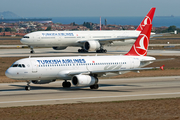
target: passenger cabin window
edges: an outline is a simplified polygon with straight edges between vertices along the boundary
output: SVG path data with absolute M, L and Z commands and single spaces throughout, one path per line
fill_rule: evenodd
M 22 38 L 29 38 L 29 36 L 25 36 Z

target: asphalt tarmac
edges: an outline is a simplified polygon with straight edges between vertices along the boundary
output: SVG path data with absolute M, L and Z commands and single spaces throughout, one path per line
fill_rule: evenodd
M 26 86 L 26 82 L 8 83 L 0 84 L 0 107 L 26 106 L 37 105 L 63 104 L 68 103 L 77 103 L 92 102 L 113 101 L 136 100 L 146 99 L 167 98 L 173 98 L 180 97 L 180 87 L 179 83 L 180 79 L 180 76 L 172 76 L 170 77 L 167 76 L 163 77 L 145 77 L 137 78 L 115 79 L 99 79 L 99 89 L 95 90 L 92 90 L 88 87 L 81 87 L 71 86 L 73 87 L 66 89 L 61 87 L 63 86 L 61 85 L 63 81 L 58 81 L 48 84 L 39 85 L 35 84 L 31 84 L 31 90 L 29 91 L 25 91 L 24 87 Z
M 68 47 L 67 49 L 63 50 L 54 50 L 51 48 L 35 48 L 35 53 L 33 54 L 30 53 L 30 49 L 29 48 L 19 49 L 0 49 L 0 57 L 21 57 L 38 56 L 58 56 L 56 57 L 65 56 L 84 56 L 105 55 L 118 55 L 122 54 L 122 55 L 126 53 L 130 50 L 131 46 L 112 47 L 108 47 L 105 48 L 109 51 L 106 53 L 99 53 L 93 52 L 83 53 L 79 53 L 76 51 L 80 48 L 76 47 Z M 174 56 L 179 56 L 180 54 L 180 50 L 148 50 L 148 54 L 146 55 L 152 55 L 150 56 L 157 55 L 161 55 Z

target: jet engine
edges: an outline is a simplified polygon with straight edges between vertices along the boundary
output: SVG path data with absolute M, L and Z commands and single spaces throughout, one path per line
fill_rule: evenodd
M 67 46 L 63 46 L 59 47 L 51 47 L 55 50 L 63 50 L 67 48 Z
M 88 51 L 95 51 L 99 49 L 100 49 L 100 43 L 97 41 L 88 41 L 84 43 L 84 49 Z
M 98 79 L 94 77 L 87 75 L 76 75 L 72 77 L 72 81 L 73 85 L 78 86 L 85 86 L 90 85 L 88 86 L 93 85 L 98 82 Z
M 55 82 L 57 80 L 32 80 L 31 82 L 35 84 L 47 84 L 51 82 Z

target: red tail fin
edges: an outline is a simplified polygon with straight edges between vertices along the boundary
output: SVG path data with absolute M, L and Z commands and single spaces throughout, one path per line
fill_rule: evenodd
M 142 31 L 145 26 L 145 25 L 150 24 L 152 24 L 153 19 L 156 8 L 152 7 L 154 8 L 151 8 L 151 10 L 149 12 L 140 24 L 136 30 L 138 31 Z
M 151 32 L 152 24 L 148 24 L 150 25 L 146 25 L 143 30 L 140 34 L 136 40 L 134 44 L 128 53 L 124 55 L 137 56 L 145 56 L 147 55 L 147 51 L 150 37 Z

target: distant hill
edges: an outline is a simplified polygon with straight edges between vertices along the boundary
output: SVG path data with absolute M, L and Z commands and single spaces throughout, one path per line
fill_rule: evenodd
M 6 19 L 20 18 L 21 18 L 21 17 L 12 12 L 8 11 L 3 11 L 5 12 L 0 12 L 0 19 L 2 17 Z

